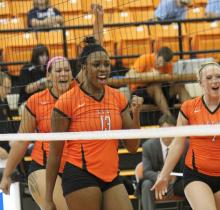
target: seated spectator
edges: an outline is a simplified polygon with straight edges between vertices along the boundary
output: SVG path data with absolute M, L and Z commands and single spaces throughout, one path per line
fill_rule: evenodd
M 144 103 L 155 103 L 163 114 L 172 115 L 168 107 L 172 105 L 177 102 L 177 96 L 178 94 L 178 99 L 181 103 L 190 98 L 190 96 L 186 89 L 184 84 L 172 84 L 172 86 L 168 86 L 168 84 L 163 84 L 162 86 L 159 84 L 150 84 L 152 85 L 145 84 L 134 84 L 130 86 L 133 95 L 134 94 L 140 96 L 144 98 Z M 167 47 L 161 47 L 157 53 L 147 54 L 140 56 L 135 62 L 132 69 L 129 71 L 128 76 L 135 77 L 151 77 L 153 76 L 158 77 L 162 74 L 172 74 L 173 63 L 172 63 L 173 53 L 171 49 Z M 169 106 L 167 105 L 169 101 Z
M 28 12 L 28 27 L 38 28 L 39 27 L 57 27 L 62 26 L 64 21 L 61 15 L 60 11 L 57 10 L 57 9 L 50 6 L 49 0 L 33 0 L 34 6 L 34 8 Z
M 38 45 L 33 49 L 32 53 L 32 57 L 31 62 L 23 67 L 21 71 L 20 80 L 20 88 L 21 86 L 20 94 L 19 105 L 24 102 L 33 94 L 48 87 L 49 83 L 49 82 L 46 77 L 46 65 L 48 61 L 49 57 L 49 52 L 46 46 L 42 45 Z
M 3 54 L 3 49 L 0 48 L 0 63 L 1 63 L 0 67 L 0 71 L 3 72 L 8 73 L 8 70 L 6 65 L 4 65 Z
M 208 0 L 208 2 L 206 8 L 206 16 L 209 17 L 220 17 L 220 1 L 218 0 Z
M 11 80 L 9 76 L 5 73 L 4 72 L 0 72 L 0 133 L 10 133 L 11 131 L 11 126 L 9 118 L 11 118 L 11 115 L 7 100 L 6 96 L 11 92 Z
M 155 210 L 154 196 L 154 192 L 150 191 L 152 187 L 156 181 L 158 176 L 159 175 L 164 163 L 168 153 L 170 144 L 172 143 L 173 138 L 160 138 L 156 139 L 151 139 L 147 141 L 143 145 L 143 152 L 142 156 L 143 170 L 143 177 L 141 187 L 141 198 L 143 210 Z M 183 179 L 175 176 L 170 176 L 170 187 L 167 195 L 176 195 L 183 196 L 184 194 L 183 189 Z M 158 122 L 160 127 L 170 127 L 176 125 L 176 120 L 173 116 L 163 115 Z M 177 165 L 174 171 L 177 172 L 182 172 L 183 170 L 185 155 Z
M 11 116 L 9 108 L 6 97 L 11 91 L 11 80 L 9 76 L 5 73 L 0 71 L 0 132 L 1 134 L 6 133 L 10 133 L 11 131 L 11 127 L 10 120 Z M 9 143 L 6 141 L 0 141 L 0 160 L 4 160 L 7 159 L 10 148 Z
M 186 15 L 187 7 L 191 2 L 191 0 L 161 0 L 160 3 L 157 8 L 155 12 L 155 16 L 159 21 L 168 20 L 176 20 L 185 19 Z

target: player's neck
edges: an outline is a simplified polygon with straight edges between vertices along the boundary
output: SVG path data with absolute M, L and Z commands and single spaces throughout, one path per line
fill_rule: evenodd
M 85 81 L 82 86 L 83 89 L 92 96 L 96 98 L 96 99 L 100 99 L 103 95 L 104 93 L 104 89 L 97 88 L 86 81 Z
M 58 97 L 64 93 L 62 91 L 62 93 L 58 90 L 52 87 L 51 90 L 50 90 L 54 97 L 55 96 L 56 98 L 60 98 Z
M 206 105 L 207 106 L 210 108 L 212 108 L 218 106 L 220 102 L 220 97 L 212 97 L 204 95 L 204 97 L 203 98 Z

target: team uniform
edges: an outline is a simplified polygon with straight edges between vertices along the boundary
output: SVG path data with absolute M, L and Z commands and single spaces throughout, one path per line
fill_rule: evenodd
M 135 62 L 132 69 L 136 72 L 139 73 L 150 72 L 154 69 L 156 69 L 155 64 L 156 66 L 156 56 L 153 52 L 152 54 L 145 54 L 139 57 Z M 130 87 L 131 90 L 133 95 L 136 95 L 144 98 L 144 103 L 154 103 L 154 100 L 150 97 L 145 89 L 147 88 L 146 84 L 134 84 L 130 85 Z M 175 104 L 175 99 L 171 99 L 169 96 L 169 87 L 167 83 L 163 83 L 162 86 L 162 90 L 167 100 L 170 104 L 168 105 L 172 106 L 174 102 Z M 172 63 L 169 63 L 165 65 L 165 66 L 158 69 L 157 70 L 162 74 L 172 74 L 173 70 L 172 71 L 173 66 Z
M 27 100 L 26 104 L 26 108 L 36 120 L 36 131 L 40 133 L 46 133 L 51 132 L 51 114 L 55 104 L 58 98 L 52 94 L 52 92 L 48 89 L 45 90 L 37 93 L 33 95 Z M 46 167 L 47 158 L 49 153 L 49 142 L 45 141 L 37 141 L 34 143 L 34 147 L 31 154 L 32 160 L 29 170 L 29 174 L 37 170 L 41 169 L 45 169 Z M 59 172 L 62 173 L 64 168 L 66 153 L 66 149 L 64 149 L 64 150 L 60 167 Z M 71 85 L 71 87 L 73 87 L 77 84 L 74 80 Z
M 121 182 L 118 177 L 118 140 L 108 140 L 104 141 L 92 140 L 80 140 L 76 141 L 67 141 L 67 152 L 68 150 L 63 176 L 63 191 L 65 195 L 79 189 L 91 186 L 98 186 L 103 191 L 104 191 Z M 56 103 L 54 110 L 66 117 L 70 120 L 69 132 L 87 131 L 110 130 L 115 130 L 122 129 L 122 122 L 121 113 L 128 107 L 128 102 L 124 95 L 116 90 L 105 85 L 104 93 L 100 100 L 98 100 L 84 91 L 81 86 L 76 86 L 63 95 L 62 95 Z
M 189 149 L 188 150 L 185 161 L 185 168 L 184 172 L 185 186 L 189 183 L 193 181 L 202 181 L 206 183 L 210 186 L 214 193 L 220 190 L 220 136 L 213 136 L 195 137 L 191 136 L 189 141 L 190 141 Z M 183 115 L 188 121 L 189 125 L 210 124 L 220 124 L 220 104 L 214 111 L 210 111 L 206 105 L 203 97 L 198 97 L 187 101 L 183 103 L 180 110 Z

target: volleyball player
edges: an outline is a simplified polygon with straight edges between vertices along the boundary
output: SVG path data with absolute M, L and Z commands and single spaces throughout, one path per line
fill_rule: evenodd
M 192 137 L 190 139 L 190 143 L 185 162 L 184 176 L 185 194 L 193 210 L 220 210 L 220 136 Z M 199 80 L 200 84 L 203 89 L 204 95 L 187 101 L 182 104 L 179 114 L 177 124 L 178 126 L 204 124 L 219 124 L 220 120 L 220 67 L 218 63 L 208 63 L 203 65 L 199 71 Z M 158 177 L 157 181 L 151 190 L 155 189 L 155 194 L 156 198 L 162 198 L 162 196 L 166 194 L 170 175 L 182 153 L 185 145 L 185 138 L 176 138 L 171 147 L 163 169 Z
M 106 50 L 90 38 L 87 43 L 82 52 L 79 59 L 83 70 L 86 76 L 84 81 L 80 86 L 76 86 L 62 96 L 57 102 L 52 114 L 52 131 L 54 132 L 111 130 L 124 129 L 139 128 L 139 113 L 143 99 L 135 96 L 131 103 L 131 108 L 134 119 L 131 119 L 127 100 L 124 95 L 115 89 L 108 87 L 106 83 L 110 73 L 110 60 Z M 76 141 L 67 141 L 68 153 L 62 180 L 63 191 L 69 210 L 80 210 L 84 209 L 97 210 L 126 210 L 133 209 L 124 186 L 118 176 L 118 140 L 106 140 L 102 141 L 96 140 L 89 140 L 85 141 L 80 140 Z M 63 149 L 64 142 L 52 142 L 47 165 L 46 210 L 52 210 L 56 209 L 53 203 L 52 195 Z M 123 140 L 125 147 L 132 153 L 136 152 L 139 145 L 139 139 Z
M 47 77 L 52 83 L 52 88 L 40 92 L 33 95 L 27 100 L 20 125 L 19 130 L 20 133 L 34 133 L 37 129 L 37 132 L 46 133 L 51 131 L 50 120 L 51 113 L 54 106 L 59 96 L 65 92 L 77 83 L 74 80 L 72 83 L 72 77 L 71 68 L 67 58 L 61 57 L 53 57 L 49 62 L 47 66 Z M 28 184 L 30 192 L 32 196 L 41 209 L 43 209 L 45 190 L 46 162 L 49 149 L 49 142 L 36 141 L 31 155 L 32 159 L 29 169 L 28 176 Z M 10 177 L 13 172 L 18 164 L 24 156 L 30 142 L 26 141 L 18 141 L 13 144 L 9 155 L 6 167 L 4 171 L 3 176 L 0 187 L 4 193 L 8 194 L 10 186 L 11 181 Z M 58 210 L 63 210 L 68 209 L 65 201 L 62 194 L 61 183 L 61 179 L 58 175 L 54 195 L 54 199 Z M 61 162 L 61 166 L 59 171 L 61 174 L 63 169 L 64 163 L 64 158 Z M 63 155 L 65 157 L 65 151 Z

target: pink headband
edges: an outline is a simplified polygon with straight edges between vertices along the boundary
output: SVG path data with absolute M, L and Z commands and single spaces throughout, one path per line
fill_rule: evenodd
M 48 61 L 46 69 L 46 73 L 48 74 L 49 73 L 49 69 L 52 64 L 58 61 L 59 61 L 63 60 L 62 61 L 67 60 L 67 58 L 62 56 L 58 56 L 54 57 Z

